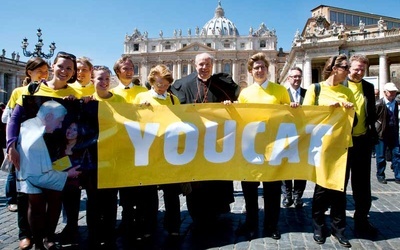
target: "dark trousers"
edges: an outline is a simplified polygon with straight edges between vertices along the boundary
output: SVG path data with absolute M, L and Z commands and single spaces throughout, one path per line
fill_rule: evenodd
M 86 190 L 87 192 L 87 217 L 88 235 L 90 244 L 93 244 L 103 242 L 111 243 L 115 242 L 115 230 L 117 211 L 117 195 L 118 189 L 97 189 L 97 187 L 90 187 L 88 186 Z
M 306 180 L 284 180 L 286 181 L 282 181 L 282 192 L 284 195 L 284 196 L 293 194 L 294 197 L 302 198 L 306 185 Z
M 351 182 L 353 197 L 355 204 L 355 208 L 354 219 L 361 221 L 366 221 L 371 207 L 371 156 L 372 150 L 371 139 L 366 134 L 361 136 L 353 137 L 353 147 L 349 147 L 347 166 L 345 187 L 347 187 L 348 180 L 351 178 Z
M 157 224 L 158 204 L 158 193 L 156 185 L 148 185 L 150 186 L 128 187 L 119 189 L 120 199 L 120 204 L 123 208 L 122 213 L 122 223 L 134 225 L 135 229 L 140 232 L 145 234 L 150 233 L 155 229 Z
M 315 233 L 322 235 L 326 227 L 325 216 L 325 212 L 330 207 L 331 230 L 333 234 L 343 234 L 345 229 L 346 223 L 346 193 L 344 192 L 328 189 L 316 184 L 313 197 L 312 208 L 312 215 L 314 230 Z
M 62 200 L 63 204 L 64 214 L 62 214 L 66 216 L 66 229 L 73 233 L 75 231 L 78 229 L 78 222 L 80 206 L 81 190 L 79 186 L 79 179 L 75 178 L 77 179 L 68 179 L 62 193 Z
M 8 173 L 5 189 L 5 193 L 7 200 L 7 205 L 12 204 L 17 204 L 17 198 L 16 179 L 16 175 L 15 171 Z
M 22 193 L 17 193 L 17 200 L 18 208 L 17 215 L 18 219 L 19 235 L 19 240 L 21 240 L 27 238 L 32 238 L 32 234 L 28 220 L 29 197 L 28 194 Z
M 209 223 L 218 218 L 219 215 L 230 212 L 230 203 L 234 202 L 233 191 L 233 181 L 200 181 L 198 182 L 191 182 L 192 191 L 186 197 L 188 211 L 190 215 L 195 223 L 204 224 Z
M 55 241 L 54 236 L 55 231 L 60 216 L 62 204 L 62 192 L 53 190 L 46 189 L 42 189 L 42 194 L 29 194 L 29 199 L 28 220 L 30 225 L 34 240 L 36 246 L 41 246 L 43 243 L 43 239 L 46 238 L 51 242 Z
M 380 139 L 377 145 L 376 146 L 375 144 L 377 173 L 376 174 L 377 178 L 385 178 L 386 160 L 386 150 L 388 149 L 391 151 L 392 159 L 391 159 L 394 172 L 394 175 L 396 180 L 400 180 L 400 152 L 398 140 L 390 145 L 383 140 Z M 393 136 L 398 136 L 398 134 L 397 134 Z
M 179 196 L 181 192 L 180 183 L 175 183 L 177 184 L 166 184 L 161 186 L 164 194 L 165 213 L 164 218 L 164 228 L 170 233 L 179 233 L 180 226 L 181 222 L 180 211 L 180 201 Z
M 273 230 L 277 229 L 279 219 L 280 211 L 280 201 L 281 185 L 281 181 L 276 181 L 272 182 L 263 182 L 264 204 L 264 229 L 269 230 Z M 246 222 L 249 226 L 253 227 L 258 225 L 258 213 L 259 209 L 258 204 L 258 190 L 259 182 L 248 182 L 242 181 L 241 183 L 246 206 Z

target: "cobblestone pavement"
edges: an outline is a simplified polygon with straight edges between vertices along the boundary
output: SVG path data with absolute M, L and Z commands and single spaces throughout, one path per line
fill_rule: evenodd
M 161 190 L 159 194 L 160 200 L 159 206 L 158 227 L 156 234 L 147 242 L 138 242 L 128 237 L 120 236 L 117 240 L 118 249 L 241 249 L 343 249 L 336 240 L 331 237 L 322 245 L 317 245 L 313 239 L 311 219 L 311 200 L 313 192 L 314 183 L 308 182 L 304 197 L 305 205 L 302 209 L 288 208 L 282 208 L 279 225 L 282 236 L 280 240 L 275 240 L 263 236 L 261 222 L 259 233 L 254 239 L 249 240 L 242 236 L 236 236 L 235 231 L 245 219 L 244 199 L 239 182 L 234 182 L 235 188 L 235 201 L 231 206 L 231 213 L 221 216 L 217 222 L 205 231 L 196 230 L 188 213 L 184 197 L 181 197 L 182 224 L 180 240 L 171 240 L 161 226 L 164 213 L 164 206 Z M 392 171 L 388 168 L 386 172 L 388 184 L 381 184 L 376 181 L 375 174 L 375 165 L 374 160 L 371 174 L 373 203 L 370 214 L 370 220 L 379 230 L 379 235 L 374 241 L 354 238 L 354 225 L 352 217 L 354 212 L 354 204 L 351 194 L 351 186 L 347 192 L 347 229 L 346 234 L 350 240 L 353 249 L 400 249 L 400 185 L 395 183 Z M 18 249 L 18 230 L 16 220 L 17 215 L 7 210 L 5 202 L 4 189 L 6 174 L 1 171 L 0 176 L 0 249 Z M 87 197 L 83 191 L 79 221 L 80 243 L 76 246 L 64 246 L 65 249 L 87 249 L 87 236 L 85 202 Z M 61 230 L 64 226 L 61 217 L 57 230 Z M 120 221 L 121 208 L 118 208 L 118 224 Z M 259 204 L 262 205 L 262 196 L 260 187 Z M 260 216 L 261 221 L 263 212 L 261 207 Z

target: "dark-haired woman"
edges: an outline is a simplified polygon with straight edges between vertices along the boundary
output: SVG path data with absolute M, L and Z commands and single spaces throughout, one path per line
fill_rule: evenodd
M 57 225 L 61 210 L 61 192 L 42 188 L 43 194 L 28 194 L 29 198 L 28 219 L 34 240 L 36 249 L 53 249 L 59 247 L 54 242 L 54 232 Z M 54 77 L 49 81 L 42 81 L 41 83 L 31 82 L 27 87 L 23 89 L 22 94 L 44 96 L 60 98 L 80 98 L 79 94 L 71 87 L 68 86 L 68 83 L 75 82 L 77 73 L 76 57 L 71 54 L 63 52 L 59 52 L 55 58 L 52 66 Z M 16 101 L 16 105 L 8 123 L 7 130 L 7 148 L 8 156 L 18 171 L 20 168 L 20 163 L 19 154 L 16 149 L 16 143 L 18 139 L 20 126 L 23 121 L 25 111 L 22 105 L 22 96 Z M 19 187 L 17 182 L 17 192 Z

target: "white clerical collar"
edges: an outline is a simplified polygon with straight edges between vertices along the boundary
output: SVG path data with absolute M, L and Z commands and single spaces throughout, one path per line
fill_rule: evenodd
M 118 86 L 118 88 L 126 89 L 128 87 L 129 88 L 133 88 L 134 86 L 134 84 L 132 83 L 128 84 L 130 85 L 125 85 L 120 82 Z
M 165 100 L 167 99 L 167 92 L 165 92 L 165 93 L 161 95 L 156 92 L 155 91 L 153 87 L 150 89 L 150 93 L 153 98 L 155 98 Z

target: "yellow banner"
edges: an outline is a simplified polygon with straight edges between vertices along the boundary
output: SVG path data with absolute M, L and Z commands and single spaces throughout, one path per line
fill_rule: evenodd
M 231 180 L 264 181 L 296 179 L 305 179 L 334 190 L 343 190 L 348 145 L 351 145 L 351 132 L 354 115 L 354 110 L 315 106 L 305 106 L 295 109 L 285 105 L 251 104 L 235 104 L 228 106 L 221 104 L 212 104 L 141 107 L 137 105 L 99 102 L 98 181 L 99 188 L 107 188 L 208 180 Z

